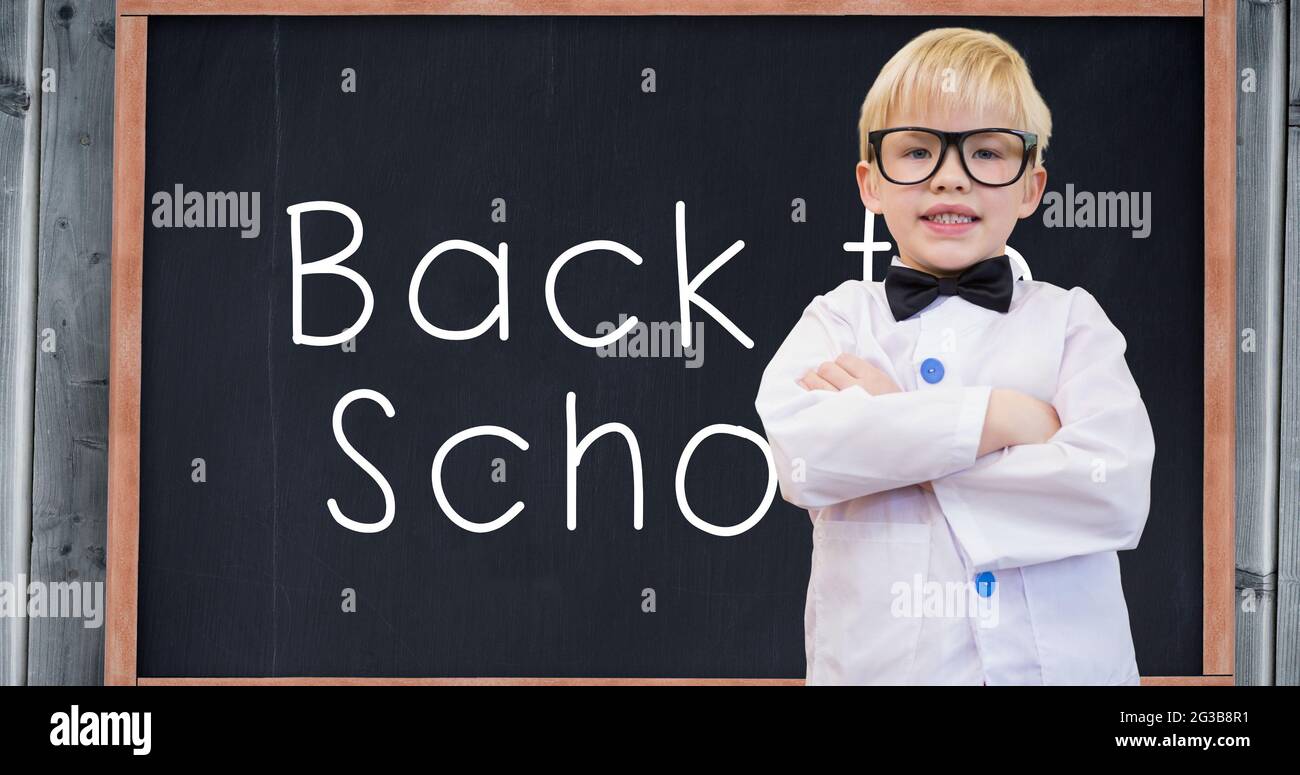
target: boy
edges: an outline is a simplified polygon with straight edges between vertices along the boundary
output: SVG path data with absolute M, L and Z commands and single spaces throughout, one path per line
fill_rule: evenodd
M 863 205 L 884 217 L 898 249 L 884 282 L 848 281 L 811 302 L 764 372 L 755 404 L 776 460 L 782 496 L 813 517 L 813 554 L 806 612 L 807 683 L 1072 684 L 1138 684 L 1139 680 L 1116 552 L 1137 546 L 1148 514 L 1154 441 L 1148 414 L 1124 358 L 1126 342 L 1089 292 L 1015 277 L 1005 246 L 1016 220 L 1034 213 L 1048 177 L 1041 158 L 1051 132 L 1050 114 L 1018 53 L 995 34 L 947 27 L 918 36 L 886 63 L 862 106 L 857 177 Z

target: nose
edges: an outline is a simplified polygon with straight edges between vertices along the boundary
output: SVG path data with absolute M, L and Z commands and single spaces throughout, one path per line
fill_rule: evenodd
M 960 159 L 960 152 L 956 144 L 951 144 L 947 149 L 940 163 L 940 167 L 930 179 L 930 185 L 933 191 L 945 191 L 949 190 L 968 191 L 971 186 L 971 181 L 967 175 Z

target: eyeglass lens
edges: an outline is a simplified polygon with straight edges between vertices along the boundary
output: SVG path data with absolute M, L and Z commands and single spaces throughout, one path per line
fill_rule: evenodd
M 966 136 L 964 143 L 964 157 L 967 170 L 976 181 L 986 185 L 1005 185 L 1015 179 L 1021 171 L 1025 148 L 1020 136 L 1006 132 L 988 131 Z M 881 139 L 881 169 L 887 177 L 901 184 L 917 183 L 927 179 L 941 162 L 940 156 L 941 138 L 933 133 L 909 130 L 887 133 Z

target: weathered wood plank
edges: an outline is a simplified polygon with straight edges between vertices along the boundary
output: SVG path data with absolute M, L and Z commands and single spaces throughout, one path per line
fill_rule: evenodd
M 1277 482 L 1280 375 L 1282 262 L 1286 150 L 1287 66 L 1287 4 L 1241 0 L 1238 5 L 1237 176 L 1237 327 L 1244 340 L 1237 350 L 1236 453 L 1236 545 L 1237 593 L 1236 622 L 1238 637 L 1235 662 L 1238 684 L 1272 684 L 1274 627 L 1273 613 L 1276 548 Z
M 1282 360 L 1279 499 L 1277 547 L 1275 684 L 1300 685 L 1300 475 L 1300 341 L 1300 232 L 1300 118 L 1289 119 L 1286 191 Z M 1300 8 L 1293 2 L 1290 11 L 1290 114 L 1300 105 Z
M 1300 297 L 1300 186 L 1300 127 L 1290 127 L 1288 146 L 1284 307 L 1284 335 L 1282 345 L 1283 374 L 1281 396 L 1280 476 L 1278 523 L 1278 558 L 1276 582 L 1276 625 L 1277 629 L 1274 682 L 1280 685 L 1300 685 L 1300 477 L 1300 373 Z
M 43 98 L 37 325 L 42 342 L 54 341 L 53 353 L 43 346 L 37 356 L 33 454 L 31 576 L 35 581 L 103 584 L 105 573 L 107 474 L 107 398 L 111 219 L 112 137 L 115 11 L 113 0 L 53 0 L 44 9 L 43 68 L 57 79 L 57 89 Z M 31 684 L 98 684 L 103 678 L 103 628 L 85 628 L 83 618 L 42 618 L 29 621 L 27 680 Z
M 0 579 L 24 589 L 29 556 L 33 371 L 35 346 L 34 317 L 36 290 L 36 229 L 38 196 L 39 110 L 39 0 L 24 0 L 0 4 Z M 26 618 L 7 616 L 0 618 L 0 684 L 17 684 L 25 681 Z

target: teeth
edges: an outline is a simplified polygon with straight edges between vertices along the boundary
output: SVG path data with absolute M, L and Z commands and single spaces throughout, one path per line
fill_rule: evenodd
M 951 213 L 942 213 L 932 216 L 926 216 L 927 220 L 935 222 L 947 224 L 962 223 L 970 223 L 974 220 L 971 216 L 959 215 Z

